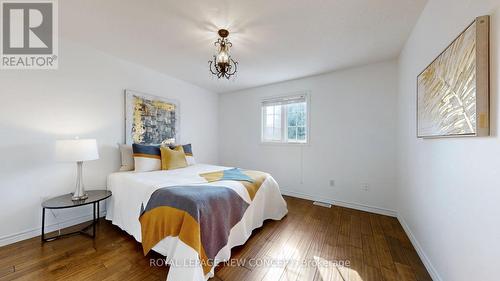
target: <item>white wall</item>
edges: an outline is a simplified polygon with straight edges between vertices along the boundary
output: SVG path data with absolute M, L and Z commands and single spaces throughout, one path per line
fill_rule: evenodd
M 192 142 L 194 151 L 198 162 L 217 163 L 217 118 L 218 96 L 203 89 L 68 41 L 62 39 L 60 47 L 60 62 L 58 70 L 18 71 L 0 71 L 0 245 L 39 234 L 38 229 L 41 224 L 41 198 L 72 192 L 77 171 L 73 164 L 56 163 L 53 156 L 56 139 L 77 136 L 98 139 L 101 160 L 84 163 L 84 174 L 88 190 L 92 187 L 105 188 L 107 175 L 119 168 L 119 154 L 115 143 L 124 142 L 124 89 L 132 89 L 150 94 L 179 99 L 181 110 L 181 142 Z M 89 209 L 56 211 L 57 219 L 48 214 L 48 225 L 91 214 Z
M 326 201 L 362 208 L 373 206 L 368 210 L 393 214 L 391 210 L 395 209 L 394 198 L 396 177 L 395 173 L 396 151 L 396 124 L 397 66 L 395 60 L 302 79 L 220 95 L 219 131 L 220 135 L 219 158 L 222 164 L 266 171 L 271 173 L 277 180 L 283 192 L 296 196 Z M 261 115 L 260 102 L 263 97 L 281 95 L 302 90 L 311 91 L 311 131 L 310 146 L 277 145 L 264 145 L 260 143 Z M 362 191 L 360 187 L 361 183 L 369 183 L 369 192 Z M 335 187 L 329 187 L 329 179 L 335 179 Z
M 400 218 L 413 235 L 424 260 L 436 280 L 457 281 L 479 280 L 484 281 L 499 280 L 498 269 L 500 262 L 500 149 L 498 114 L 499 105 L 498 94 L 499 89 L 500 5 L 499 0 L 431 0 L 425 8 L 400 57 L 399 64 L 399 99 L 398 103 L 399 119 L 399 194 L 398 198 Z M 493 136 L 478 138 L 452 138 L 425 140 L 417 139 L 415 135 L 416 117 L 416 77 L 476 16 L 491 14 L 491 127 Z

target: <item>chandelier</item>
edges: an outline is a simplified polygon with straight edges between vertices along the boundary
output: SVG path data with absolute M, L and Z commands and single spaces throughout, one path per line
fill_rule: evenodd
M 217 76 L 218 79 L 223 78 L 230 79 L 237 71 L 237 66 L 238 62 L 234 61 L 231 57 L 229 53 L 230 47 L 232 47 L 232 44 L 227 38 L 229 34 L 229 31 L 225 29 L 221 29 L 217 32 L 220 37 L 214 44 L 218 50 L 217 54 L 213 56 L 213 60 L 209 60 L 209 67 L 210 71 L 213 75 Z

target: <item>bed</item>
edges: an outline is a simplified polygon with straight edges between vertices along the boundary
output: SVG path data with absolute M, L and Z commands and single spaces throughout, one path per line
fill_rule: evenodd
M 166 257 L 170 266 L 167 281 L 203 281 L 213 277 L 216 264 L 230 259 L 231 248 L 245 243 L 250 236 L 253 230 L 262 226 L 266 219 L 281 220 L 288 212 L 286 203 L 281 195 L 278 184 L 271 175 L 259 172 L 261 176 L 257 190 L 251 188 L 250 181 L 242 181 L 238 178 L 232 179 L 235 173 L 244 173 L 252 176 L 251 172 L 234 168 L 202 164 L 197 164 L 183 168 L 174 170 L 137 173 L 133 172 L 121 172 L 108 175 L 108 187 L 113 193 L 108 205 L 106 218 L 142 243 L 146 253 L 151 249 Z M 158 230 L 171 227 L 168 223 L 174 224 L 179 223 L 189 224 L 184 220 L 180 222 L 170 222 L 170 218 L 161 218 L 161 213 L 156 214 L 156 220 L 152 219 L 149 215 L 160 209 L 156 203 L 160 200 L 170 200 L 170 204 L 178 204 L 187 197 L 203 200 L 204 192 L 216 195 L 214 200 L 226 200 L 227 217 L 234 222 L 223 227 L 218 225 L 227 223 L 219 220 L 225 216 L 208 216 L 205 209 L 204 227 L 200 220 L 201 230 L 206 229 L 208 224 L 210 229 L 198 236 L 204 236 L 204 240 L 199 240 L 202 246 L 200 250 L 190 242 L 194 236 L 190 230 L 173 235 L 157 236 Z M 162 221 L 163 225 L 154 226 L 152 222 Z M 217 181 L 217 175 L 226 174 Z M 208 257 L 210 264 L 202 263 Z M 150 237 L 153 232 L 156 236 L 156 240 Z M 219 192 L 228 196 L 218 196 Z M 221 233 L 227 229 L 227 235 Z M 199 203 L 205 207 L 207 203 Z M 206 217 L 210 217 L 207 223 Z M 147 250 L 145 244 L 149 244 Z

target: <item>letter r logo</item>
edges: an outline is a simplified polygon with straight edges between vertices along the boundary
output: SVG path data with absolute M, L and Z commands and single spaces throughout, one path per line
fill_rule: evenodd
M 24 54 L 51 54 L 53 50 L 53 3 L 42 3 L 38 2 L 30 3 L 22 3 L 4 2 L 2 5 L 2 27 L 3 54 L 11 54 L 15 55 Z

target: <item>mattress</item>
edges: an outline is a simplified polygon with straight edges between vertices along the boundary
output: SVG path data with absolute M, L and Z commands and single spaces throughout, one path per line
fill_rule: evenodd
M 218 252 L 215 259 L 216 263 L 230 260 L 230 251 L 233 247 L 244 244 L 250 236 L 253 230 L 262 226 L 266 219 L 281 220 L 288 212 L 285 201 L 281 195 L 278 184 L 271 175 L 267 176 L 251 201 L 247 190 L 241 182 L 230 180 L 207 182 L 200 174 L 233 169 L 229 167 L 201 164 L 196 164 L 185 168 L 173 170 L 137 173 L 133 172 L 121 172 L 108 175 L 108 189 L 112 191 L 113 195 L 108 202 L 106 218 L 131 235 L 139 242 L 141 242 L 141 225 L 139 219 L 142 209 L 147 203 L 152 193 L 161 188 L 175 186 L 187 186 L 206 185 L 222 186 L 232 189 L 249 204 L 240 221 L 231 228 L 227 244 Z M 167 257 L 170 266 L 167 281 L 202 281 L 207 280 L 214 275 L 214 267 L 205 275 L 199 262 L 198 253 L 177 237 L 166 237 L 153 247 L 153 250 Z

